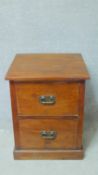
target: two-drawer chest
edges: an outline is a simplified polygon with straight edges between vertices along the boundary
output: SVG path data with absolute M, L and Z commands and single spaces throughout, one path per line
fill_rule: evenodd
M 14 135 L 15 142 L 14 157 L 16 159 L 82 159 L 84 154 L 83 153 L 83 146 L 82 142 L 83 130 L 84 106 L 85 84 L 85 80 L 89 79 L 89 75 L 82 57 L 80 54 L 17 54 L 5 78 L 10 81 L 10 87 L 11 101 L 13 121 Z

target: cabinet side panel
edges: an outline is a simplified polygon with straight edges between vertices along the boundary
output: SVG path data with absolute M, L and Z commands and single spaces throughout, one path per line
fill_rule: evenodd
M 85 81 L 81 82 L 80 81 L 79 95 L 80 93 L 79 104 L 79 112 L 80 118 L 77 132 L 78 137 L 77 138 L 77 147 L 80 148 L 82 147 L 83 131 L 83 127 L 84 119 L 84 104 L 85 90 Z
M 13 128 L 14 134 L 15 148 L 18 148 L 19 144 L 19 126 L 17 118 L 16 119 L 17 114 L 16 99 L 15 89 L 15 85 L 13 81 L 10 81 L 10 92 L 11 100 L 12 114 Z

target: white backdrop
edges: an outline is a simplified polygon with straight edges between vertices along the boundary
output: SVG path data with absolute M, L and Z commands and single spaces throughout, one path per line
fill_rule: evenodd
M 75 52 L 82 53 L 89 70 L 91 76 L 91 80 L 87 82 L 85 106 L 85 119 L 87 127 L 93 137 L 96 132 L 95 126 L 98 126 L 98 0 L 27 0 L 0 0 L 0 129 L 7 129 L 11 127 L 11 111 L 10 102 L 9 89 L 8 82 L 4 80 L 5 74 L 16 53 L 46 53 L 71 52 Z

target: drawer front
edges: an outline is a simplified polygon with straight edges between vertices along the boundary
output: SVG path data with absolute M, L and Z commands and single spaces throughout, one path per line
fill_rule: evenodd
M 40 149 L 38 148 L 42 149 L 57 148 L 57 149 L 61 148 L 65 149 L 66 148 L 73 148 L 73 149 L 77 147 L 77 135 L 78 121 L 80 121 L 76 119 L 74 120 L 66 120 L 46 119 L 40 119 L 42 120 L 34 119 L 32 120 L 30 119 L 19 120 L 19 141 L 20 145 L 18 145 L 19 148 L 28 149 L 34 149 L 32 148 Z
M 79 112 L 79 83 L 31 83 L 27 82 L 29 83 L 15 83 L 16 98 L 17 104 L 17 111 L 18 115 L 23 116 L 60 116 L 77 115 Z

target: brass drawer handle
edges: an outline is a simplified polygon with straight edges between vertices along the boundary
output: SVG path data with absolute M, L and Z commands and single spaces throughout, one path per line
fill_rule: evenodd
M 41 104 L 45 104 L 49 105 L 50 103 L 50 105 L 55 104 L 56 100 L 56 97 L 54 96 L 40 96 L 39 99 Z
M 42 132 L 40 133 L 42 138 L 47 139 L 55 139 L 57 134 L 56 131 L 47 131 L 43 130 L 44 131 L 40 131 Z

